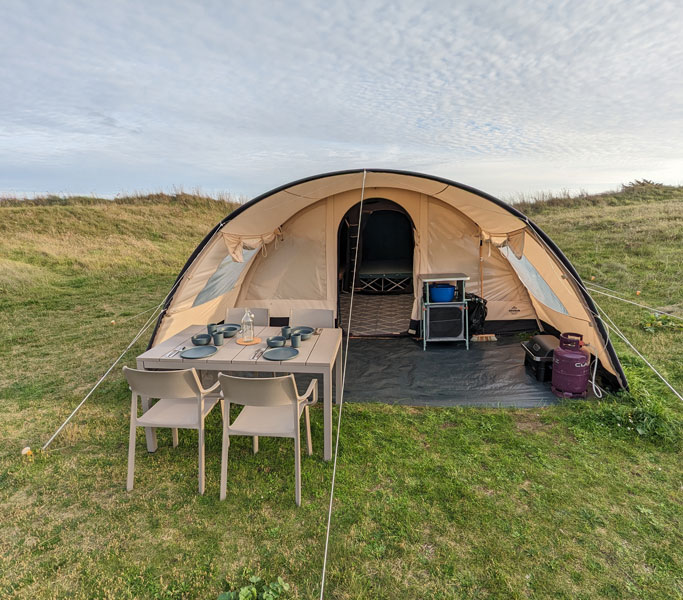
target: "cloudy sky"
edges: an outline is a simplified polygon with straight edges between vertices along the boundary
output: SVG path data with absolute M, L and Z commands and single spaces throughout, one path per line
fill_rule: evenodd
M 506 198 L 539 190 L 602 191 L 639 177 L 683 185 L 683 12 L 679 2 L 580 0 L 543 1 L 471 0 L 382 2 L 347 0 L 261 2 L 116 0 L 1 0 L 0 5 L 0 194 L 75 193 L 110 195 L 127 192 L 183 189 L 254 195 L 295 179 L 327 171 L 363 167 L 384 167 L 419 171 L 451 178 Z

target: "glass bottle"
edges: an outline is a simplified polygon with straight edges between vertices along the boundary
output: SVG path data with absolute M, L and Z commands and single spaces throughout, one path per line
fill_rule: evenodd
M 242 337 L 243 341 L 248 343 L 253 342 L 254 338 L 254 325 L 253 316 L 250 310 L 246 307 L 244 315 L 241 321 L 242 333 Z

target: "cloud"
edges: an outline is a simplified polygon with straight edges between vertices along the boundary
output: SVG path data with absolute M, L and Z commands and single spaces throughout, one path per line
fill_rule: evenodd
M 673 4 L 662 3 L 655 11 L 649 2 L 497 2 L 312 2 L 286 3 L 179 2 L 56 3 L 48 10 L 39 2 L 5 2 L 0 9 L 0 92 L 0 191 L 116 193 L 124 189 L 167 189 L 176 185 L 254 194 L 296 178 L 335 169 L 382 166 L 432 172 L 501 194 L 540 189 L 611 187 L 634 177 L 653 177 L 679 184 L 683 152 L 683 46 L 678 42 L 683 17 Z

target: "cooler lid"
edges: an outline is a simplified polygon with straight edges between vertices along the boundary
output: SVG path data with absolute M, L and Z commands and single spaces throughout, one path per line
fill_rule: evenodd
M 532 337 L 527 343 L 527 347 L 537 356 L 549 356 L 555 349 L 559 347 L 560 340 L 555 336 L 547 334 L 540 334 Z

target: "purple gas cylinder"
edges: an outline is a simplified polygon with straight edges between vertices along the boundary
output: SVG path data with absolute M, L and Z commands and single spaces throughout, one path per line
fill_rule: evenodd
M 590 372 L 590 354 L 582 348 L 583 335 L 575 333 L 561 333 L 559 347 L 554 350 L 553 357 L 552 384 L 551 388 L 553 393 L 560 398 L 585 398 Z

